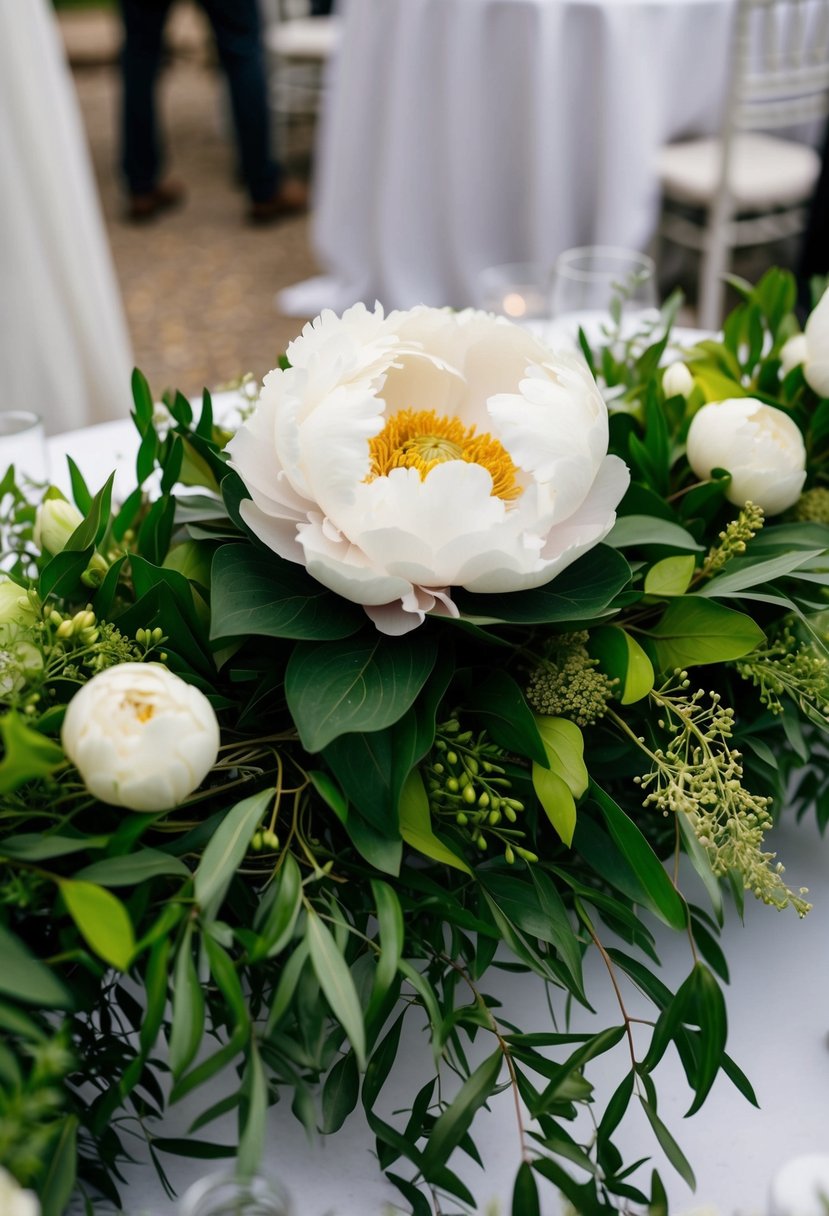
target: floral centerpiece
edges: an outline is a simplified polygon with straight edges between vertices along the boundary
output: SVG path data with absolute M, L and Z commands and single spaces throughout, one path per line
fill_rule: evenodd
M 240 1173 L 255 1171 L 265 1151 L 267 1106 L 286 1090 L 307 1128 L 334 1134 L 359 1103 L 376 1138 L 378 1164 L 416 1216 L 444 1203 L 475 1211 L 475 1194 L 457 1172 L 457 1151 L 476 1157 L 474 1116 L 498 1090 L 512 1089 L 516 1115 L 514 1213 L 539 1212 L 537 1178 L 549 1179 L 581 1214 L 667 1206 L 661 1177 L 637 1185 L 613 1138 L 631 1103 L 641 1107 L 666 1158 L 691 1183 L 693 1169 L 661 1115 L 652 1072 L 668 1048 L 679 1052 L 695 1112 L 721 1070 L 752 1101 L 751 1082 L 726 1050 L 725 963 L 717 938 L 725 893 L 740 903 L 746 893 L 798 918 L 809 906 L 765 841 L 777 812 L 829 814 L 825 752 L 829 668 L 824 644 L 829 573 L 829 296 L 799 334 L 792 276 L 775 270 L 744 294 L 719 340 L 702 341 L 665 369 L 674 304 L 648 332 L 624 340 L 616 324 L 580 354 L 554 353 L 528 332 L 486 314 L 429 309 L 325 314 L 303 330 L 233 435 L 217 427 L 207 394 L 197 418 L 182 395 L 169 395 L 161 416 L 141 375 L 135 374 L 136 488 L 115 504 L 111 481 L 90 488 L 70 461 L 73 503 L 51 487 L 34 502 L 9 469 L 0 485 L 6 574 L 0 584 L 0 907 L 0 1155 L 20 1210 L 60 1216 L 74 1193 L 119 1202 L 120 1167 L 140 1139 L 161 1173 L 169 1153 L 234 1157 Z M 486 993 L 491 968 L 526 970 L 549 990 L 550 1022 L 516 1027 Z M 435 1072 L 392 1120 L 379 1100 L 406 1036 L 427 1028 Z M 582 970 L 586 951 L 599 952 L 619 1001 L 618 1025 L 577 1034 L 566 1029 L 570 1003 L 589 1007 Z M 655 918 L 689 944 L 687 977 L 675 993 L 662 980 L 652 943 Z M 615 1093 L 598 1098 L 589 1081 L 592 1059 L 618 1049 L 630 1063 Z M 164 1138 L 162 1110 L 196 1090 L 202 1107 L 186 1138 Z M 626 974 L 654 1006 L 650 1025 L 628 1016 L 617 981 Z M 704 907 L 681 890 L 679 854 L 701 875 Z M 210 1123 L 231 1111 L 239 1117 L 235 1144 L 211 1140 Z

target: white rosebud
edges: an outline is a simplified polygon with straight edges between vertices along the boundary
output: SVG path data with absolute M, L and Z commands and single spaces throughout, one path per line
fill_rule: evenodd
M 732 476 L 726 495 L 729 501 L 741 506 L 749 500 L 761 507 L 767 515 L 778 514 L 797 502 L 805 479 L 805 448 L 800 430 L 791 418 L 781 410 L 746 396 L 704 405 L 692 420 L 687 439 L 687 458 L 692 469 L 699 478 L 708 478 L 714 468 L 726 469 Z
M 62 498 L 48 498 L 37 509 L 34 531 L 34 542 L 39 551 L 54 555 L 63 551 L 70 537 L 83 521 L 83 515 L 74 505 Z
M 820 397 L 829 397 L 829 291 L 826 291 L 807 320 L 804 331 L 804 337 L 806 341 L 806 357 L 804 361 L 804 374 L 808 384 Z
M 680 360 L 669 365 L 663 373 L 662 382 L 663 391 L 666 397 L 679 396 L 687 398 L 694 387 L 694 379 L 692 374 L 685 363 Z
M 40 1216 L 40 1206 L 37 1196 L 30 1190 L 24 1189 L 6 1169 L 0 1166 L 0 1213 L 4 1216 Z
M 218 722 L 206 695 L 159 664 L 125 663 L 101 671 L 82 687 L 69 703 L 61 730 L 64 751 L 77 768 L 89 792 L 108 804 L 151 813 L 178 805 L 199 786 L 215 762 L 220 742 Z
M 780 352 L 781 367 L 784 376 L 796 367 L 805 363 L 808 357 L 808 344 L 805 334 L 799 333 L 787 340 Z

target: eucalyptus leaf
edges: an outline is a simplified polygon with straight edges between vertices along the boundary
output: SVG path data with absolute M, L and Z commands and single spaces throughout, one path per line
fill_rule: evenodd
M 227 813 L 205 848 L 194 876 L 194 890 L 196 901 L 204 907 L 224 892 L 245 855 L 251 839 L 273 798 L 273 791 L 265 790 L 238 803 Z

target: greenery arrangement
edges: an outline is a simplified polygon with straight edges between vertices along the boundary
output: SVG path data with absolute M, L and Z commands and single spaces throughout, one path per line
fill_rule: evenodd
M 763 839 L 779 810 L 829 819 L 826 587 L 829 582 L 829 397 L 823 301 L 800 336 L 792 276 L 775 270 L 744 294 L 718 341 L 702 341 L 666 370 L 673 305 L 647 334 L 622 341 L 617 325 L 584 354 L 607 402 L 575 358 L 552 355 L 522 330 L 487 316 L 427 310 L 322 317 L 295 342 L 234 439 L 215 425 L 208 394 L 197 419 L 181 394 L 157 411 L 145 380 L 135 373 L 136 489 L 115 506 L 111 478 L 94 494 L 72 464 L 73 504 L 52 488 L 35 500 L 10 469 L 0 484 L 5 580 L 0 583 L 0 1028 L 0 1161 L 42 1216 L 61 1216 L 74 1196 L 119 1204 L 119 1168 L 142 1141 L 163 1178 L 167 1155 L 232 1156 L 243 1175 L 261 1163 L 268 1105 L 285 1091 L 306 1127 L 334 1134 L 360 1102 L 377 1141 L 377 1160 L 411 1213 L 475 1211 L 475 1197 L 453 1164 L 458 1151 L 477 1159 L 473 1119 L 495 1093 L 511 1088 L 516 1105 L 514 1214 L 539 1213 L 538 1177 L 551 1181 L 579 1213 L 668 1209 L 658 1171 L 644 1191 L 613 1141 L 631 1103 L 641 1107 L 671 1165 L 692 1184 L 692 1167 L 661 1117 L 652 1072 L 668 1049 L 678 1052 L 697 1111 L 721 1069 L 751 1102 L 752 1085 L 726 1050 L 725 961 L 717 939 L 725 896 L 808 912 Z M 650 1027 L 619 1009 L 618 1024 L 582 1034 L 566 1030 L 571 1002 L 587 1006 L 582 960 L 598 950 L 613 986 L 625 974 L 654 1006 Z M 526 970 L 550 991 L 547 1025 L 514 1026 L 486 993 L 489 972 Z M 427 1028 L 435 1072 L 394 1121 L 377 1113 L 404 1039 Z M 664 984 L 652 944 L 654 917 L 688 940 L 688 976 L 675 993 Z M 601 1101 L 590 1084 L 591 1060 L 617 1050 L 631 1063 L 617 1091 Z M 186 1140 L 164 1139 L 162 1111 L 197 1090 L 204 1105 Z M 701 875 L 707 906 L 693 904 L 677 885 L 680 852 Z M 238 1147 L 211 1141 L 211 1121 L 238 1112 Z

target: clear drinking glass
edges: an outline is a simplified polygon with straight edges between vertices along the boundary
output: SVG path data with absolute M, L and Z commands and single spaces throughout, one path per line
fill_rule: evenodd
M 545 319 L 549 316 L 550 268 L 539 263 L 527 262 L 517 262 L 488 267 L 479 272 L 477 280 L 477 305 L 486 311 L 505 316 L 519 323 L 532 322 Z
M 9 466 L 14 465 L 18 479 L 25 478 L 34 482 L 48 481 L 48 469 L 46 445 L 42 419 L 36 413 L 20 410 L 0 410 L 0 478 L 4 475 Z
M 565 317 L 576 320 L 606 316 L 614 298 L 621 300 L 621 316 L 625 319 L 659 308 L 654 263 L 650 257 L 637 251 L 611 246 L 585 246 L 566 250 L 557 259 L 553 270 L 550 297 L 550 312 L 554 320 Z
M 191 1185 L 181 1197 L 178 1208 L 178 1216 L 292 1216 L 292 1208 L 286 1190 L 274 1179 L 260 1173 L 247 1178 L 240 1178 L 230 1172 L 222 1172 L 206 1176 Z

